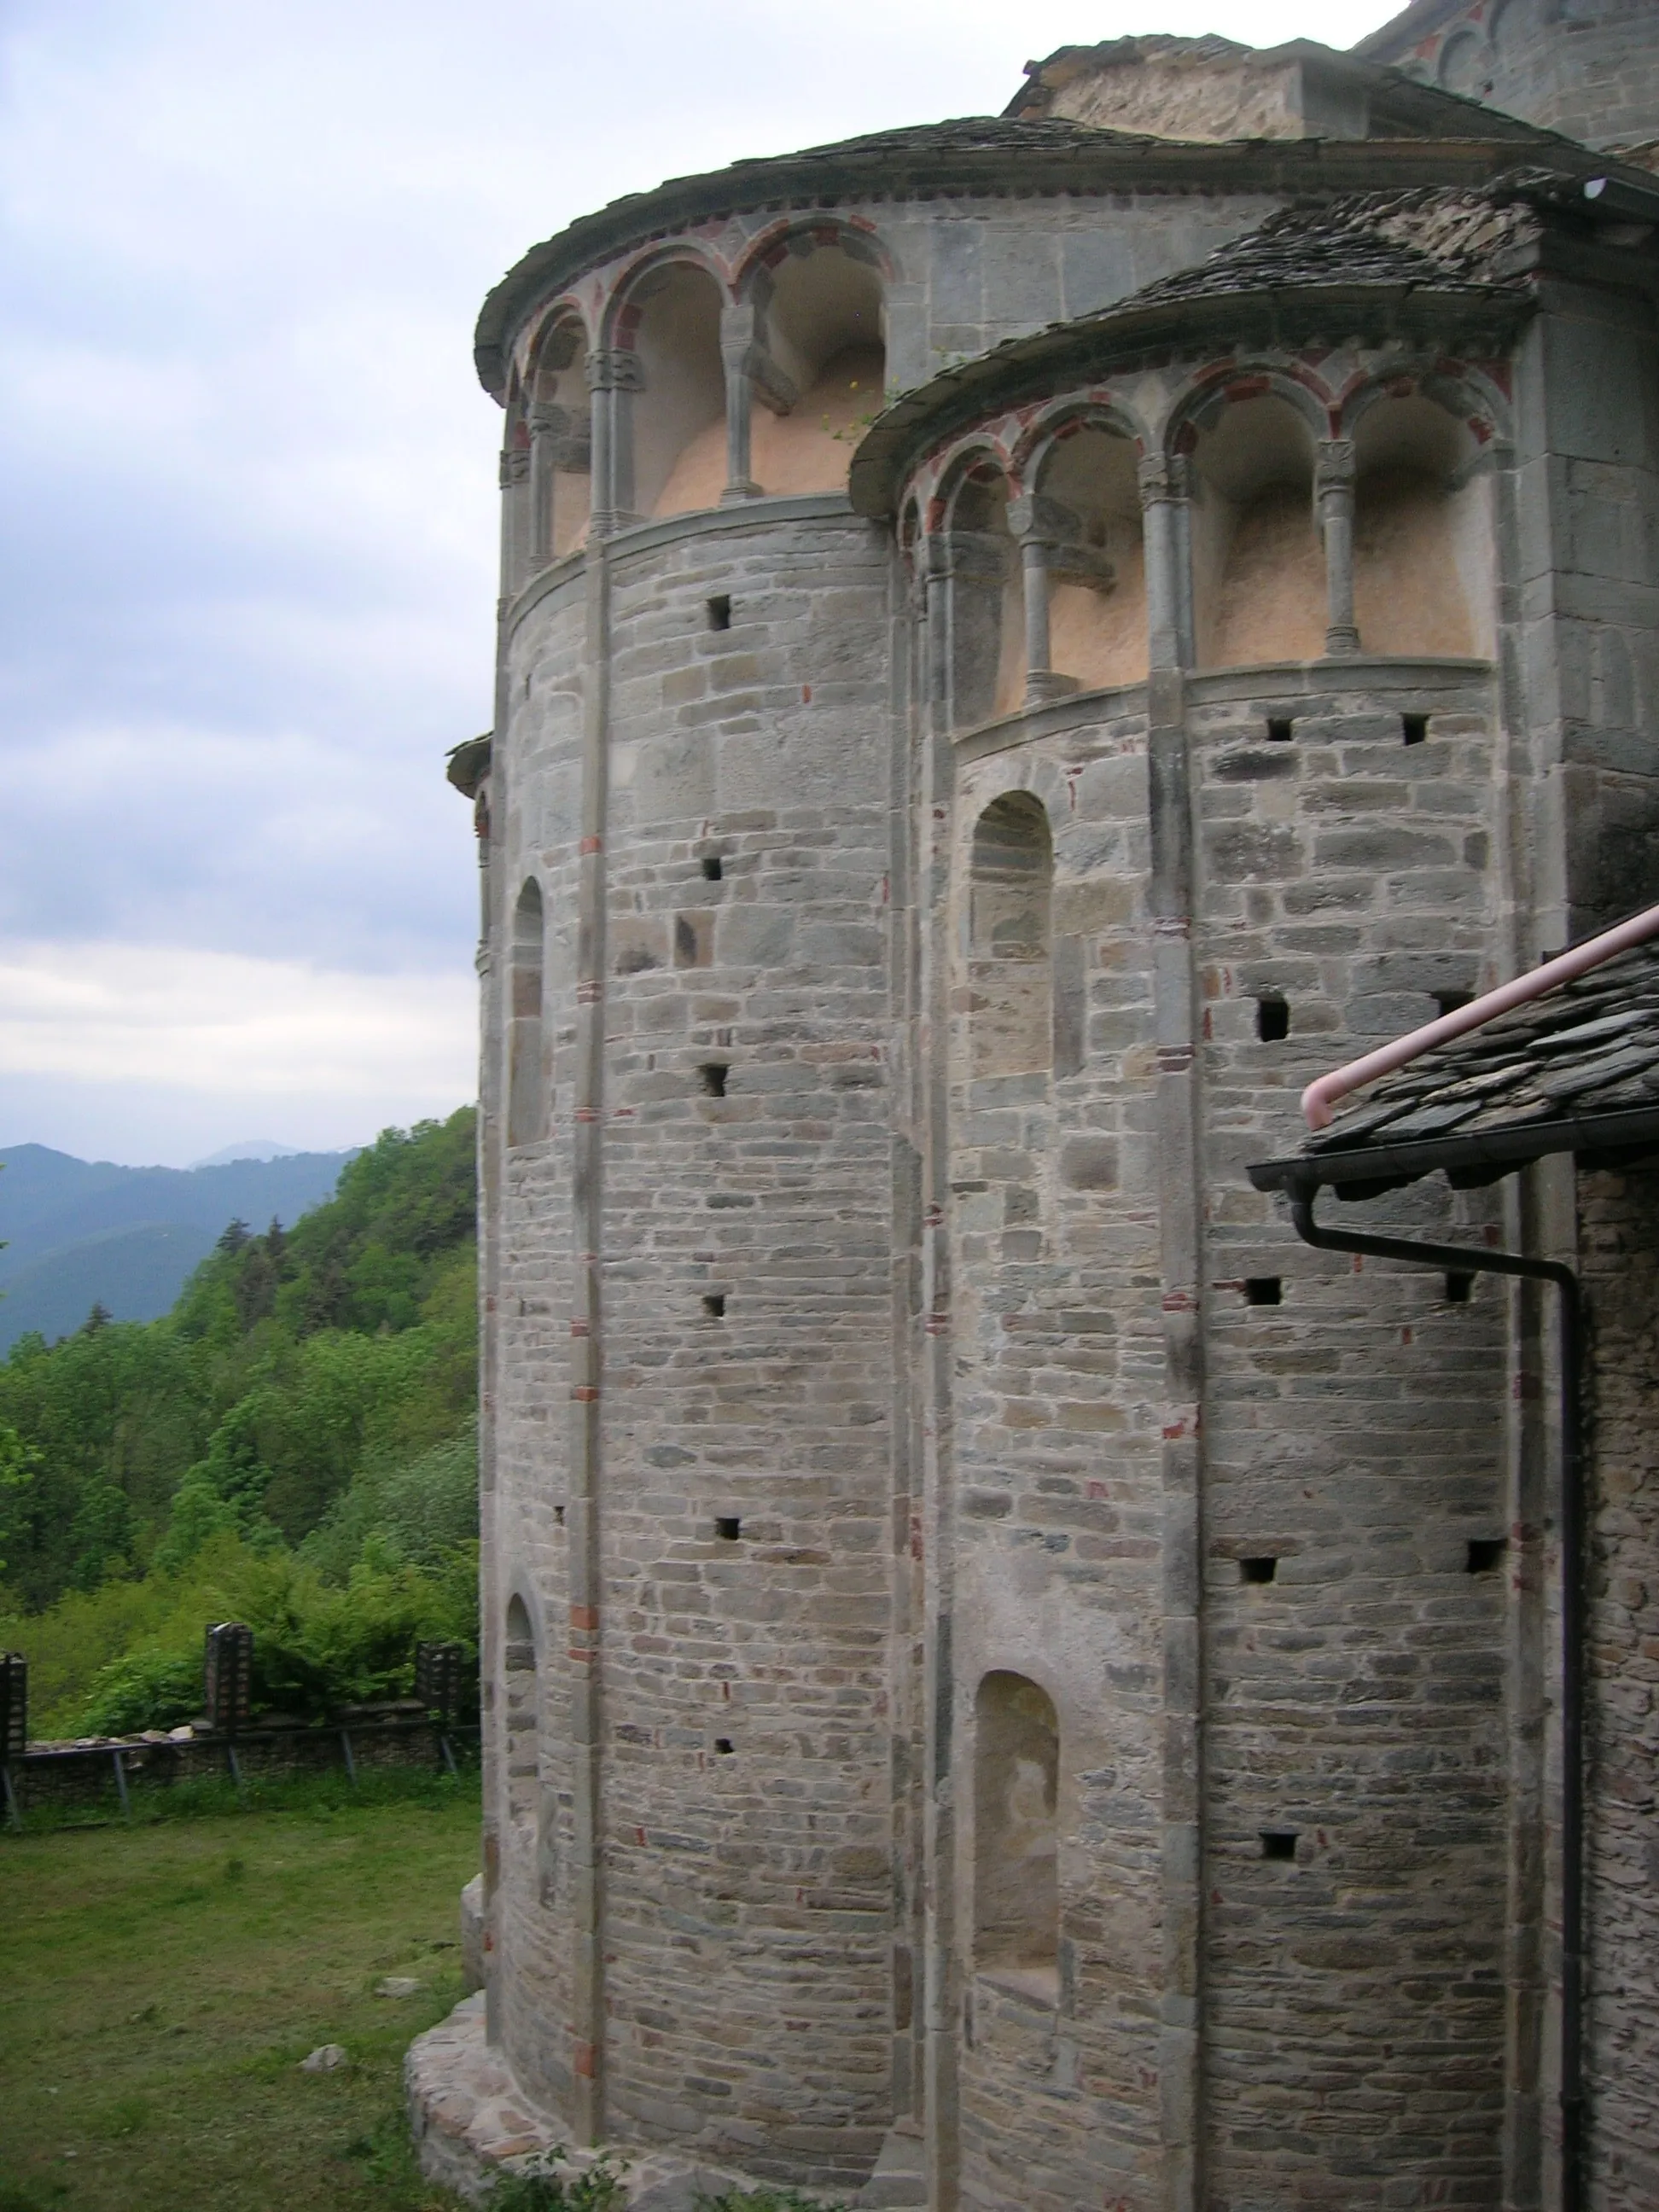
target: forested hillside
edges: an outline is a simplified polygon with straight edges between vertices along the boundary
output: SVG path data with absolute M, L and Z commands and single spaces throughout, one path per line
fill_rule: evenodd
M 150 1323 L 112 1323 L 95 1310 L 76 1334 L 51 1346 L 37 1335 L 21 1338 L 0 1370 L 0 1640 L 32 1657 L 36 1724 L 131 1725 L 195 1709 L 202 1623 L 214 1614 L 251 1618 L 273 1655 L 265 1691 L 284 1706 L 398 1687 L 414 1632 L 471 1633 L 476 1534 L 474 1116 L 471 1109 L 405 1133 L 390 1130 L 345 1166 L 335 1196 L 284 1231 L 230 1223 L 168 1316 Z

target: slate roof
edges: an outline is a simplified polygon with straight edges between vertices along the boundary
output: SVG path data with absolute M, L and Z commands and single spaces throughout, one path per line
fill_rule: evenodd
M 1522 282 L 1502 267 L 1504 255 L 1536 226 L 1529 209 L 1492 193 L 1424 189 L 1393 195 L 1351 195 L 1321 204 L 1294 205 L 1273 215 L 1257 229 L 1216 250 L 1206 261 L 1152 283 L 1121 305 L 1146 307 L 1242 293 L 1339 285 L 1519 291 Z
M 1573 179 L 1592 173 L 1595 158 L 1565 139 L 1482 110 L 1480 131 L 1456 140 L 1261 140 L 1225 143 L 1174 140 L 1050 117 L 969 117 L 865 136 L 782 155 L 744 160 L 706 175 L 676 179 L 611 203 L 529 251 L 487 295 L 475 332 L 475 356 L 481 380 L 499 399 L 504 393 L 507 353 L 515 325 L 539 302 L 617 252 L 742 210 L 1006 193 L 1056 195 L 1125 191 L 1259 193 L 1285 199 L 1459 181 L 1474 190 L 1514 166 L 1517 137 L 1528 142 L 1528 156 Z
M 848 490 L 856 511 L 873 517 L 890 514 L 908 458 L 966 420 L 1052 385 L 1062 375 L 1091 374 L 1126 350 L 1200 341 L 1203 330 L 1217 327 L 1238 346 L 1263 337 L 1249 316 L 1269 325 L 1276 343 L 1332 325 L 1346 335 L 1379 318 L 1389 328 L 1444 328 L 1450 323 L 1504 328 L 1528 308 L 1531 295 L 1519 251 L 1538 234 L 1538 172 L 1512 170 L 1465 187 L 1419 185 L 1404 191 L 1301 197 L 1193 267 L 1167 276 L 1102 309 L 1007 340 L 983 354 L 946 368 L 893 403 L 872 424 L 854 454 Z
M 1568 1151 L 1602 1157 L 1659 1146 L 1659 940 L 1640 945 L 1431 1051 L 1372 1085 L 1359 1101 L 1338 1112 L 1330 1127 L 1304 1140 L 1298 1157 L 1249 1170 L 1258 1188 L 1282 1188 L 1296 1180 L 1297 1166 L 1358 1196 L 1395 1186 L 1443 1167 L 1460 1187 L 1488 1182 L 1548 1152 Z

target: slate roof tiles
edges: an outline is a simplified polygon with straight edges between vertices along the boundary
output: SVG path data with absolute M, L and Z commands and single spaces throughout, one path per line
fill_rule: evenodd
M 1338 1114 L 1329 1127 L 1304 1143 L 1304 1154 L 1313 1155 L 1522 1129 L 1528 1125 L 1659 1107 L 1659 945 L 1658 941 L 1638 947 L 1431 1052 L 1370 1087 L 1362 1102 Z

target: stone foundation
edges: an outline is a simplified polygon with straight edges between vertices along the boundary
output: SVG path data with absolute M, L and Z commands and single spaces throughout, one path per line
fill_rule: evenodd
M 412 2043 L 404 2063 L 405 2094 L 421 2168 L 425 2177 L 475 2205 L 487 2202 L 499 2173 L 524 2172 L 567 2142 L 572 2130 L 524 2095 L 503 2054 L 485 2041 L 485 1997 L 481 1992 L 465 1998 L 445 2021 Z M 617 2143 L 607 2147 L 614 2163 L 625 2167 L 629 2212 L 696 2212 L 698 2199 L 760 2186 L 752 2178 L 681 2154 Z M 888 2206 L 924 2202 L 908 2185 L 920 2165 L 896 2142 L 884 2151 L 876 2176 L 857 2201 L 860 2205 Z M 595 2164 L 599 2152 L 573 2149 L 567 2162 L 574 2172 Z M 835 2199 L 812 2198 L 830 2208 Z

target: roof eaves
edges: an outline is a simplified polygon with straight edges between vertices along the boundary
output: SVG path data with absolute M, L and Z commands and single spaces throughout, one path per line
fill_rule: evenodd
M 1474 185 L 1489 181 L 1514 155 L 1503 136 L 1467 139 L 1179 141 L 1085 127 L 1015 124 L 992 143 L 951 145 L 947 125 L 922 126 L 905 146 L 913 134 L 890 133 L 789 155 L 753 159 L 618 199 L 531 249 L 487 295 L 475 329 L 474 354 L 480 380 L 498 401 L 505 397 L 507 350 L 519 324 L 542 301 L 630 246 L 641 246 L 714 216 L 757 207 L 981 195 L 1006 190 L 1022 195 L 1118 190 L 1278 191 L 1290 197 L 1305 191 L 1399 189 L 1405 184 Z M 1589 176 L 1596 161 L 1583 147 L 1540 133 L 1539 166 L 1555 155 L 1565 168 Z M 963 118 L 990 131 L 1002 118 Z
M 1479 319 L 1507 330 L 1530 311 L 1530 299 L 1511 286 L 1343 283 L 1275 285 L 1146 301 L 1139 295 L 1094 315 L 1050 325 L 949 368 L 897 400 L 878 417 L 854 453 L 849 473 L 849 495 L 856 512 L 878 520 L 895 512 L 899 478 L 921 452 L 939 445 L 985 409 L 983 395 L 994 391 L 1010 403 L 1023 396 L 1059 361 L 1082 374 L 1096 373 L 1124 355 L 1199 342 L 1212 325 L 1241 343 L 1263 343 L 1291 325 L 1303 332 L 1315 318 L 1358 313 L 1395 330 L 1439 330 Z
M 1442 1171 L 1461 1187 L 1474 1187 L 1515 1172 L 1543 1158 L 1558 1154 L 1632 1154 L 1659 1147 L 1659 1105 L 1549 1118 L 1496 1130 L 1405 1144 L 1357 1146 L 1350 1149 L 1299 1154 L 1249 1165 L 1247 1174 L 1256 1190 L 1308 1194 L 1324 1187 L 1351 1198 L 1375 1195 Z

